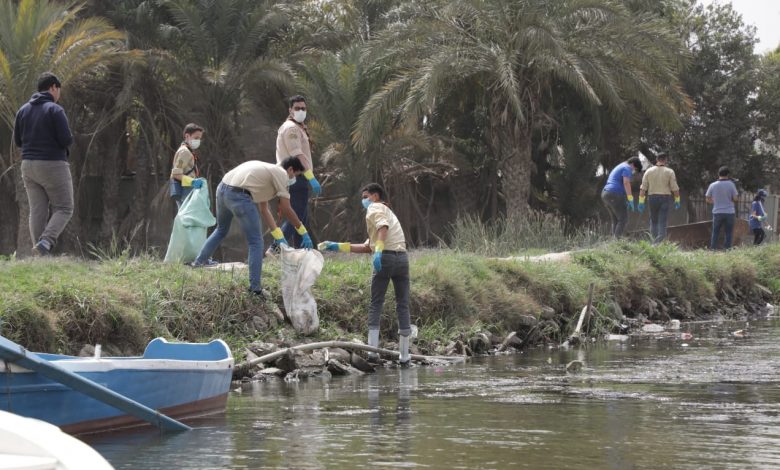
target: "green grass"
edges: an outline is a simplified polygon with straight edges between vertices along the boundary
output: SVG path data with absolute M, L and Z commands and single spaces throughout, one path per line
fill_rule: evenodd
M 3 334 L 31 349 L 50 352 L 77 353 L 84 344 L 101 343 L 108 354 L 139 354 L 148 340 L 156 336 L 185 341 L 205 341 L 218 337 L 226 339 L 240 359 L 245 345 L 253 341 L 302 341 L 365 338 L 371 271 L 370 256 L 329 255 L 313 291 L 318 303 L 321 327 L 316 335 L 306 338 L 295 333 L 289 325 L 277 322 L 269 306 L 246 293 L 246 270 L 220 271 L 165 264 L 148 256 L 107 258 L 91 261 L 65 257 L 44 259 L 0 261 L 0 317 Z M 561 263 L 499 260 L 453 250 L 425 250 L 411 253 L 412 321 L 419 327 L 418 346 L 432 353 L 456 339 L 466 340 L 480 331 L 500 336 L 525 328 L 524 337 L 560 341 L 572 332 L 579 312 L 586 301 L 589 283 L 595 283 L 594 304 L 600 312 L 586 325 L 593 334 L 605 330 L 625 316 L 648 315 L 649 300 L 669 306 L 669 315 L 680 318 L 713 311 L 713 306 L 776 301 L 780 292 L 780 245 L 736 249 L 726 253 L 702 251 L 683 252 L 671 244 L 617 242 L 574 253 L 571 262 Z M 281 307 L 279 262 L 264 263 L 263 284 L 272 294 L 272 301 Z M 382 339 L 395 339 L 398 331 L 392 288 L 385 302 L 382 324 Z M 762 294 L 757 283 L 773 291 L 771 299 Z M 539 324 L 528 332 L 528 317 Z M 689 305 L 689 312 L 674 306 Z
M 607 230 L 594 223 L 586 224 L 580 227 L 572 227 L 564 217 L 539 211 L 532 211 L 525 217 L 513 219 L 503 219 L 487 224 L 472 216 L 459 217 L 449 228 L 451 241 L 450 246 L 453 250 L 486 256 L 532 256 L 552 252 L 557 252 L 596 246 L 605 242 Z

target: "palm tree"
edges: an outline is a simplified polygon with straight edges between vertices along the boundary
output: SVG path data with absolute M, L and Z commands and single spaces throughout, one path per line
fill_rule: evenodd
M 242 112 L 247 103 L 248 91 L 253 87 L 269 85 L 285 91 L 293 82 L 293 73 L 286 63 L 273 59 L 267 54 L 272 39 L 288 23 L 287 15 L 271 1 L 239 0 L 158 0 L 159 4 L 165 7 L 173 19 L 169 34 L 176 36 L 178 45 L 174 50 L 182 69 L 182 78 L 189 93 L 191 116 L 205 127 L 208 137 L 205 141 L 206 153 L 225 156 L 215 162 L 223 172 L 235 161 L 243 161 L 241 149 L 237 144 Z
M 51 71 L 59 77 L 66 88 L 90 77 L 98 76 L 105 71 L 108 64 L 126 57 L 124 35 L 112 27 L 106 20 L 95 17 L 81 18 L 82 5 L 74 2 L 58 2 L 46 0 L 22 0 L 18 2 L 8 1 L 0 4 L 0 132 L 7 137 L 12 132 L 14 117 L 17 110 L 35 90 L 38 76 L 45 71 Z M 15 174 L 14 194 L 3 195 L 17 200 L 19 218 L 17 237 L 17 247 L 22 254 L 26 247 L 31 245 L 26 224 L 28 209 L 26 195 L 19 175 Z M 6 156 L 0 155 L 0 179 L 14 169 L 12 151 Z M 3 224 L 6 230 L 13 229 L 14 224 Z M 67 103 L 67 92 L 63 99 Z
M 618 120 L 635 120 L 644 114 L 668 126 L 678 125 L 678 114 L 688 106 L 688 99 L 681 89 L 676 76 L 681 57 L 680 42 L 661 21 L 648 14 L 632 14 L 620 3 L 608 0 L 452 0 L 407 3 L 393 13 L 401 20 L 388 28 L 373 46 L 371 54 L 376 66 L 393 67 L 396 74 L 371 99 L 363 110 L 353 137 L 358 148 L 367 148 L 389 125 L 419 127 L 431 126 L 438 118 L 442 103 L 466 92 L 486 113 L 486 143 L 497 162 L 509 217 L 527 212 L 532 164 L 531 142 L 534 132 L 542 128 L 555 126 L 554 115 L 544 112 L 555 99 L 555 86 L 564 86 L 576 95 L 585 109 L 604 109 Z

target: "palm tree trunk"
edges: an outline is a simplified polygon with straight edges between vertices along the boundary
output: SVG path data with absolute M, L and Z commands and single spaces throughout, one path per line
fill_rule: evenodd
M 501 173 L 501 185 L 505 201 L 507 218 L 525 217 L 529 211 L 529 200 L 531 185 L 531 170 L 532 162 L 531 147 L 532 143 L 530 130 L 524 127 L 507 124 L 492 132 L 493 141 L 491 146 L 499 157 L 499 169 Z

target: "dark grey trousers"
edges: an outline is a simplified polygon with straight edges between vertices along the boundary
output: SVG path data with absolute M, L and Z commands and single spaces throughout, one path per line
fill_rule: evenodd
M 373 272 L 371 286 L 371 301 L 369 309 L 369 330 L 380 330 L 380 319 L 388 286 L 391 280 L 395 291 L 396 308 L 399 326 L 399 334 L 406 337 L 411 333 L 410 324 L 410 313 L 409 306 L 410 288 L 409 265 L 408 256 L 406 252 L 385 251 L 382 256 L 382 267 L 380 272 Z
M 622 237 L 628 218 L 628 212 L 626 204 L 626 195 L 617 193 L 602 191 L 601 196 L 602 200 L 610 213 L 612 225 L 612 233 L 614 237 Z
M 73 189 L 69 163 L 65 161 L 31 160 L 24 159 L 21 164 L 21 172 L 29 203 L 29 227 L 33 245 L 44 238 L 53 246 L 71 218 L 74 207 Z

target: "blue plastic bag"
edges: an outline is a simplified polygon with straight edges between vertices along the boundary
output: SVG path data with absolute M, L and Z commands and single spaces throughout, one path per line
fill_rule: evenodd
M 216 225 L 216 219 L 212 214 L 210 208 L 210 200 L 206 180 L 202 178 L 197 178 L 203 182 L 202 188 L 193 189 L 183 202 L 174 220 L 174 224 L 164 261 L 172 263 L 188 263 L 194 261 L 207 238 L 207 228 Z

